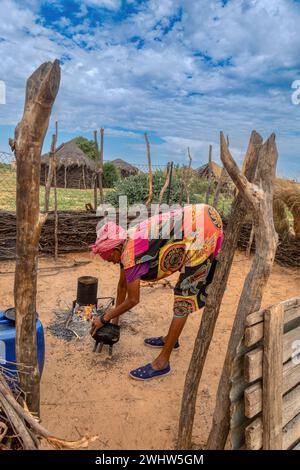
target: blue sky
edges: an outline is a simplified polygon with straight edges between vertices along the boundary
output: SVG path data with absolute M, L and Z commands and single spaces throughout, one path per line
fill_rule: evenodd
M 47 150 L 55 119 L 59 120 L 59 141 L 65 141 L 80 134 L 92 139 L 93 129 L 105 128 L 105 159 L 123 158 L 131 162 L 143 164 L 147 161 L 142 132 L 149 132 L 154 163 L 163 164 L 170 160 L 184 164 L 187 159 L 187 146 L 191 148 L 195 168 L 206 162 L 209 143 L 213 144 L 214 160 L 219 161 L 219 130 L 229 135 L 232 153 L 241 162 L 252 129 L 257 129 L 265 138 L 272 132 L 276 132 L 279 152 L 278 174 L 300 179 L 300 106 L 292 103 L 292 82 L 300 79 L 300 2 L 293 0 L 80 0 L 22 0 L 0 0 L 0 47 L 1 59 L 0 80 L 5 80 L 7 91 L 7 104 L 0 106 L 0 150 L 8 150 L 7 140 L 21 116 L 24 102 L 24 88 L 26 79 L 40 63 L 58 58 L 62 66 L 62 80 L 45 144 Z

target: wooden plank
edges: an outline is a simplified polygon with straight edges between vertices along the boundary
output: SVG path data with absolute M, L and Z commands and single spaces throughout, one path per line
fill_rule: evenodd
M 244 343 L 246 347 L 250 347 L 254 345 L 261 340 L 262 340 L 264 333 L 264 323 L 263 321 L 255 325 L 245 328 Z
M 259 347 L 250 352 L 245 354 L 244 364 L 244 368 L 245 380 L 248 383 L 254 382 L 262 377 L 263 350 L 263 348 Z
M 284 450 L 291 448 L 294 444 L 298 442 L 300 437 L 300 414 L 298 414 L 294 419 L 287 424 L 283 430 L 283 446 Z
M 263 351 L 262 347 L 258 347 L 248 353 L 245 354 L 245 380 L 249 383 L 256 381 L 262 377 L 262 367 Z M 283 363 L 287 362 L 292 356 L 294 352 L 293 345 L 295 342 L 300 340 L 300 326 L 294 329 L 283 335 Z
M 282 445 L 283 449 L 287 449 L 293 445 L 293 443 L 298 441 L 300 437 L 300 385 L 299 385 L 283 398 L 283 443 Z M 263 442 L 263 429 L 262 418 L 259 417 L 246 427 L 245 434 L 245 440 L 247 449 L 258 450 L 262 448 Z
M 266 311 L 264 319 L 264 342 L 263 365 L 263 408 L 262 412 L 263 416 L 263 450 L 282 450 L 282 424 L 283 420 L 282 416 L 283 412 L 282 405 L 282 387 L 283 365 L 283 333 L 284 311 L 283 305 L 278 304 Z
M 262 419 L 258 418 L 255 420 L 246 427 L 245 432 L 245 441 L 246 449 L 249 450 L 260 450 L 262 447 L 262 438 L 263 430 Z
M 300 383 L 297 387 L 292 390 L 286 395 L 283 398 L 283 426 L 288 425 L 286 424 L 294 418 L 294 417 L 300 413 Z
M 263 317 L 261 317 L 261 312 L 263 312 L 263 316 L 268 309 L 263 310 L 252 314 L 247 317 L 246 325 L 251 322 L 256 321 L 258 317 L 258 313 L 261 318 L 260 322 L 250 325 L 245 328 L 244 344 L 246 347 L 250 347 L 254 345 L 263 339 L 263 333 L 264 329 L 263 322 Z M 296 298 L 294 299 L 290 299 L 287 303 L 283 302 L 279 304 L 284 306 L 285 310 L 284 319 L 284 325 L 286 325 L 290 322 L 294 320 L 300 319 L 300 298 Z
M 252 385 L 246 389 L 244 393 L 245 415 L 248 418 L 252 418 L 254 417 L 262 411 L 262 386 L 261 382 Z
M 286 323 L 291 320 L 298 317 L 300 313 L 298 310 L 300 307 L 300 297 L 295 297 L 282 302 L 278 305 L 283 305 L 285 312 L 285 317 L 284 322 Z M 265 309 L 260 310 L 251 314 L 247 316 L 246 323 L 245 322 L 246 327 L 254 325 L 263 321 L 265 313 L 271 306 L 270 306 Z
M 245 416 L 248 418 L 252 418 L 258 414 L 262 411 L 262 386 L 261 382 L 257 382 L 246 389 L 244 393 L 245 409 Z M 299 383 L 300 383 L 300 363 L 298 364 L 291 360 L 283 365 L 283 386 L 282 393 L 285 394 Z

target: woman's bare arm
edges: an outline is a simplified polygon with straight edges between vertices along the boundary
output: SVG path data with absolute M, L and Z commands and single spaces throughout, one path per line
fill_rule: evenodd
M 118 306 L 124 302 L 126 298 L 127 290 L 127 283 L 124 269 L 122 267 L 120 270 L 120 277 L 117 289 L 116 307 L 117 306 Z
M 113 323 L 117 324 L 117 318 L 121 315 L 129 310 L 139 303 L 140 297 L 140 279 L 137 279 L 130 283 L 126 283 L 126 291 L 125 289 L 125 285 L 122 281 L 120 275 L 120 279 L 118 287 L 117 300 L 116 307 L 111 309 L 107 310 L 104 315 L 104 319 L 106 321 L 115 319 Z M 103 326 L 103 325 L 99 317 L 96 317 L 93 321 L 91 332 L 92 337 L 97 330 Z M 125 274 L 124 272 L 124 277 L 126 282 Z M 117 303 L 119 299 L 120 303 Z M 127 292 L 127 297 L 125 296 Z M 124 300 L 122 300 L 124 295 Z
M 104 316 L 104 320 L 110 320 L 114 318 L 118 317 L 132 308 L 138 304 L 140 300 L 140 279 L 137 279 L 132 282 L 127 284 L 127 296 L 123 302 L 122 302 L 114 308 L 107 311 Z

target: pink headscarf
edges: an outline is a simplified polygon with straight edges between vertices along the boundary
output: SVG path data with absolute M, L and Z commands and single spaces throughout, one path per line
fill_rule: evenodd
M 92 251 L 95 255 L 98 254 L 104 259 L 108 259 L 114 249 L 121 244 L 127 239 L 127 231 L 113 222 L 108 222 L 102 227 L 98 230 L 97 234 L 97 238 L 95 244 L 91 246 Z

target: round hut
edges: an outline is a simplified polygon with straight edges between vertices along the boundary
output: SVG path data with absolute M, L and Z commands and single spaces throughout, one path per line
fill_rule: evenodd
M 111 162 L 116 166 L 120 173 L 122 178 L 125 178 L 130 176 L 135 175 L 139 173 L 139 169 L 136 167 L 132 165 L 121 159 L 116 159 Z
M 88 189 L 93 187 L 93 178 L 95 170 L 95 165 L 93 160 L 92 160 L 79 148 L 74 139 L 59 146 L 55 154 L 56 162 L 56 171 L 57 187 L 62 188 Z M 45 185 L 49 170 L 49 152 L 48 154 L 43 155 L 41 161 L 41 185 Z

